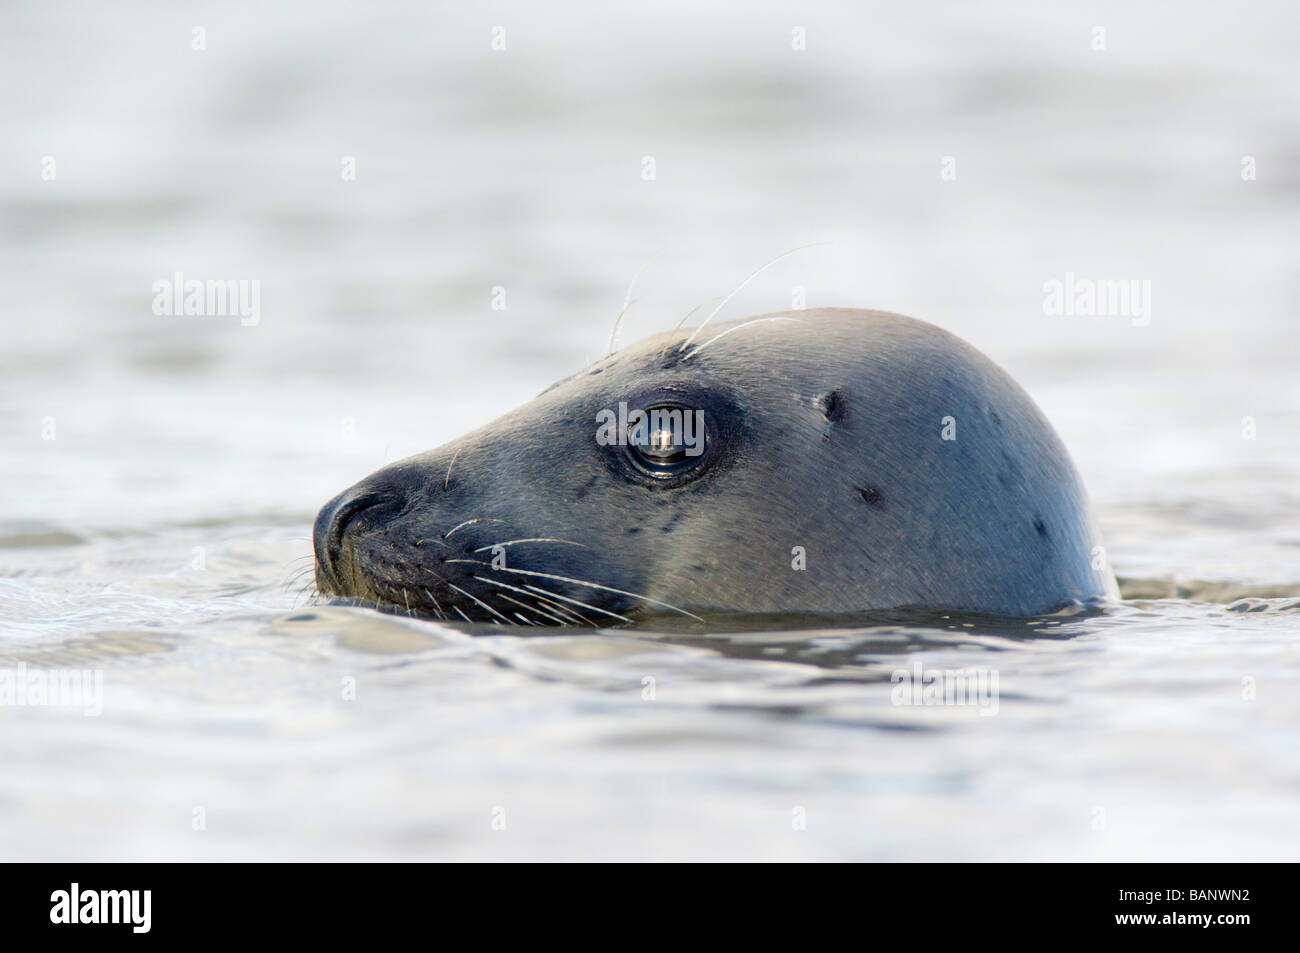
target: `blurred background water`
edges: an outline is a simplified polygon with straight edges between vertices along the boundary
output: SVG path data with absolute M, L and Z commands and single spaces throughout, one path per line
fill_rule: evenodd
M 6 859 L 401 858 L 1297 859 L 1300 855 L 1300 608 L 1300 392 L 1296 371 L 1300 188 L 1298 8 L 1285 3 L 1219 4 L 688 4 L 6 3 L 0 15 L 0 668 L 102 670 L 104 711 L 0 705 L 0 851 Z M 661 330 L 785 250 L 816 242 L 758 277 L 727 309 L 730 317 L 806 304 L 885 308 L 930 320 L 966 338 L 1014 374 L 1057 426 L 1086 480 L 1128 601 L 1105 613 L 1015 626 L 985 620 L 903 619 L 845 630 L 518 635 L 462 631 L 336 606 L 306 606 L 293 574 L 308 565 L 310 523 L 319 504 L 382 464 L 436 445 L 505 412 L 602 353 L 629 280 L 644 265 L 620 341 Z M 999 711 L 892 705 L 890 674 L 919 660 L 928 668 L 996 670 Z M 155 315 L 153 283 L 174 276 L 261 282 L 260 321 Z M 1151 282 L 1151 321 L 1044 314 L 1044 283 L 1066 276 Z

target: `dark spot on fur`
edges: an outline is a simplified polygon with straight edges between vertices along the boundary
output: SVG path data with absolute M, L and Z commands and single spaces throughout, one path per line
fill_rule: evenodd
M 637 534 L 641 532 L 642 527 L 630 527 L 625 530 L 625 534 L 632 535 Z
M 989 414 L 990 420 L 996 425 L 1002 425 L 1002 419 L 999 414 L 995 411 L 990 409 Z
M 580 500 L 584 498 L 586 494 L 594 484 L 599 477 L 594 476 L 589 479 L 587 483 L 577 490 L 575 494 L 575 500 Z
M 672 517 L 662 528 L 662 532 L 666 534 L 673 532 L 675 525 L 680 519 L 683 513 L 679 512 L 676 512 Z
M 1033 522 L 1034 527 L 1037 533 L 1041 536 L 1046 537 L 1048 532 L 1041 517 L 1036 516 Z
M 879 490 L 874 487 L 868 487 L 864 488 L 859 488 L 859 492 L 863 500 L 874 507 L 883 508 L 884 503 L 883 498 Z
M 997 478 L 1000 485 L 1005 488 L 1009 488 L 1021 481 L 1021 466 L 1004 450 L 1000 450 L 1001 456 L 1005 468 L 1005 472 L 999 473 Z
M 835 389 L 817 398 L 816 403 L 821 412 L 830 423 L 839 423 L 846 419 L 848 411 L 847 402 L 842 392 Z

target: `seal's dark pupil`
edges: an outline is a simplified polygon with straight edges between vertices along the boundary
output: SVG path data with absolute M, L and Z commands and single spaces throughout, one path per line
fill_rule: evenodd
M 643 465 L 657 472 L 674 472 L 684 465 L 696 461 L 702 450 L 704 438 L 702 420 L 697 425 L 695 417 L 686 422 L 684 415 L 692 411 L 679 407 L 662 406 L 649 408 L 634 415 L 628 427 L 628 446 Z
M 676 451 L 678 444 L 678 439 L 672 429 L 660 429 L 651 433 L 649 450 L 652 455 L 665 456 L 670 455 Z
M 648 428 L 635 426 L 630 429 L 629 442 L 647 456 L 656 460 L 664 460 L 672 458 L 683 452 L 681 435 L 678 433 L 676 425 L 670 422 L 656 422 Z

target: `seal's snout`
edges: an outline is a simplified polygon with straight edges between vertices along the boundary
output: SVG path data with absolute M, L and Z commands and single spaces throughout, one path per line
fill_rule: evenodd
M 342 560 L 346 535 L 349 527 L 354 526 L 362 514 L 387 501 L 386 497 L 379 493 L 354 487 L 327 503 L 321 510 L 314 524 L 313 537 L 318 587 L 323 591 L 329 590 L 344 593 L 344 586 L 339 571 Z

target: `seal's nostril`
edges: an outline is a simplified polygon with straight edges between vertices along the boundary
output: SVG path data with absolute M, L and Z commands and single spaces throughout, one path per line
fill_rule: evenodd
M 314 525 L 313 540 L 318 566 L 318 571 L 322 570 L 328 579 L 337 582 L 334 572 L 338 564 L 346 531 L 361 513 L 386 500 L 380 493 L 366 492 L 354 495 L 348 492 L 333 500 L 321 510 Z
M 379 502 L 381 498 L 375 494 L 366 494 L 347 501 L 336 510 L 329 531 L 328 548 L 331 556 L 336 558 L 341 549 L 343 536 L 349 526 L 359 514 Z

